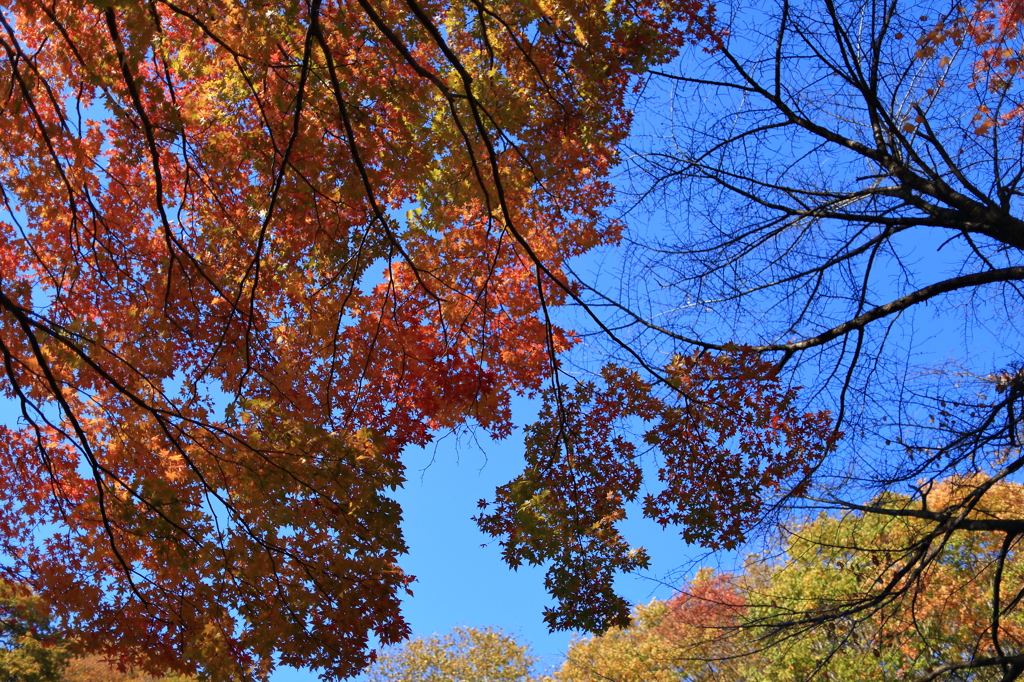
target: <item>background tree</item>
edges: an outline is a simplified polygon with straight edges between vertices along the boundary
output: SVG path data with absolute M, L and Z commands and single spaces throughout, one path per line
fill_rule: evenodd
M 152 676 L 131 671 L 123 672 L 102 656 L 76 657 L 72 646 L 53 622 L 49 605 L 37 595 L 31 594 L 26 588 L 0 581 L 0 674 L 2 682 L 191 682 L 192 678 L 177 676 Z M 117 652 L 109 651 L 107 656 L 115 656 Z
M 575 643 L 554 679 L 564 682 L 637 682 L 650 679 L 671 681 L 847 680 L 885 682 L 900 680 L 997 680 L 1005 677 L 995 659 L 1011 659 L 1024 650 L 1024 618 L 1013 609 L 1000 622 L 998 642 L 992 638 L 990 588 L 997 572 L 1006 588 L 1019 591 L 1024 575 L 1015 562 L 1000 564 L 1001 533 L 957 533 L 929 565 L 915 586 L 877 608 L 865 608 L 862 601 L 902 569 L 900 549 L 915 541 L 926 521 L 869 513 L 853 513 L 840 517 L 825 516 L 788 530 L 784 555 L 777 560 L 749 556 L 742 574 L 702 571 L 673 599 L 637 608 L 633 625 Z M 995 486 L 991 500 L 1016 509 L 1023 487 L 1004 483 Z M 938 495 L 956 495 L 957 481 L 940 482 Z M 908 497 L 886 501 L 890 505 L 910 503 Z
M 650 126 L 628 142 L 634 222 L 665 219 L 669 227 L 631 234 L 633 247 L 619 293 L 589 292 L 612 313 L 607 325 L 633 340 L 596 385 L 550 394 L 551 408 L 534 429 L 527 474 L 503 488 L 481 519 L 484 529 L 503 540 L 509 562 L 553 560 L 551 586 L 592 566 L 591 582 L 568 580 L 555 613 L 585 613 L 587 626 L 624 622 L 624 604 L 613 595 L 613 572 L 646 566 L 644 554 L 616 530 L 631 500 L 642 501 L 644 515 L 709 548 L 732 548 L 765 535 L 788 513 L 865 513 L 910 520 L 914 533 L 894 548 L 901 569 L 834 611 L 793 613 L 787 622 L 794 628 L 837 626 L 897 607 L 906 596 L 923 592 L 931 567 L 963 533 L 996 533 L 993 567 L 1012 563 L 1024 530 L 1024 508 L 1009 505 L 996 516 L 980 512 L 996 505 L 995 485 L 1018 478 L 1023 459 L 1018 426 L 1024 387 L 1021 374 L 1022 184 L 1024 179 L 1018 3 L 946 4 L 877 0 L 717 5 L 730 30 L 718 50 L 690 50 L 667 69 L 655 69 L 641 103 Z M 978 583 L 988 589 L 987 654 L 948 663 L 963 670 L 987 665 L 1009 680 L 1024 671 L 1024 657 L 999 645 L 1004 619 L 1015 613 L 1022 595 L 1000 569 Z M 937 504 L 936 482 L 953 476 L 959 492 Z M 645 469 L 639 456 L 650 452 L 657 464 Z M 562 508 L 549 500 L 571 498 Z
M 62 682 L 65 669 L 72 654 L 52 624 L 49 607 L 42 599 L 22 587 L 0 580 L 0 679 L 4 682 Z
M 459 682 L 472 680 L 482 682 L 529 682 L 536 661 L 526 646 L 518 644 L 513 637 L 494 629 L 455 628 L 450 634 L 414 639 L 385 653 L 365 672 L 369 682 Z
M 792 530 L 786 549 L 787 562 L 764 578 L 753 572 L 747 616 L 763 668 L 777 667 L 795 679 L 810 679 L 820 674 L 827 679 L 857 678 L 870 680 L 943 679 L 997 680 L 1013 678 L 1013 662 L 1024 650 L 1024 616 L 1009 599 L 993 603 L 993 588 L 1016 596 L 1024 586 L 1024 578 L 1015 553 L 1004 556 L 1005 535 L 998 532 L 956 532 L 948 535 L 927 562 L 915 562 L 911 549 L 933 528 L 926 519 L 871 513 L 850 513 L 839 519 L 826 517 Z M 1024 486 L 1003 482 L 992 487 L 981 504 L 970 513 L 975 521 L 1020 514 Z M 937 483 L 929 498 L 933 510 L 959 506 L 961 496 L 974 492 L 981 482 L 953 478 Z M 878 507 L 912 509 L 919 506 L 908 497 L 889 494 L 888 499 L 875 501 Z M 907 565 L 919 573 L 911 580 L 904 575 Z
M 698 2 L 613 2 L 314 0 L 300 2 L 19 0 L 0 8 L 0 197 L 5 209 L 0 226 L 0 391 L 18 414 L 0 426 L 0 540 L 3 573 L 51 602 L 84 651 L 117 650 L 147 672 L 202 670 L 214 679 L 264 675 L 275 663 L 320 667 L 327 678 L 354 675 L 368 660 L 370 640 L 391 644 L 409 635 L 398 600 L 413 578 L 401 570 L 400 509 L 388 494 L 404 481 L 401 453 L 443 431 L 474 423 L 499 438 L 511 432 L 509 396 L 540 390 L 575 337 L 552 322 L 549 309 L 579 294 L 564 269 L 564 260 L 617 240 L 622 226 L 602 213 L 613 197 L 607 177 L 631 121 L 623 101 L 635 77 L 711 30 L 712 20 Z
M 631 624 L 625 627 L 614 626 L 602 634 L 575 640 L 567 653 L 565 662 L 551 679 L 561 682 L 594 682 L 601 680 L 620 682 L 638 682 L 642 680 L 710 682 L 714 680 L 741 680 L 747 662 L 741 657 L 749 653 L 746 640 L 737 636 L 733 629 L 738 623 L 736 616 L 743 613 L 743 599 L 727 575 L 715 575 L 703 570 L 686 588 L 687 598 L 669 603 L 657 600 L 633 608 Z
M 136 671 L 119 671 L 115 665 L 98 655 L 92 655 L 84 657 L 74 658 L 70 660 L 59 682 L 195 682 L 197 678 L 183 676 L 179 675 L 155 676 Z

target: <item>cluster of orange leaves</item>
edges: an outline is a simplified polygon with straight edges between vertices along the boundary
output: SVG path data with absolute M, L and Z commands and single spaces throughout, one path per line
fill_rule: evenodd
M 1019 0 L 975 0 L 973 7 L 960 9 L 941 20 L 917 40 L 918 49 L 915 56 L 919 59 L 933 59 L 944 42 L 948 42 L 957 48 L 970 44 L 981 51 L 974 65 L 974 78 L 969 87 L 973 89 L 980 85 L 997 97 L 1005 97 L 1015 86 L 1024 65 L 1024 47 L 1021 43 L 1021 23 L 1024 19 L 1024 3 Z M 1021 117 L 1024 112 L 1024 102 L 1016 102 L 995 116 L 989 105 L 982 102 L 973 117 L 976 135 L 984 135 L 997 125 L 1005 125 Z M 941 57 L 940 63 L 944 68 L 951 60 L 950 56 Z M 935 93 L 933 88 L 928 91 L 929 96 Z M 941 81 L 937 87 L 944 86 Z

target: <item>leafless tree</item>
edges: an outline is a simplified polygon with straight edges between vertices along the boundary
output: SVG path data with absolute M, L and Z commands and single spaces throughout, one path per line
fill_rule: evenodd
M 629 281 L 648 285 L 611 303 L 619 326 L 635 333 L 633 346 L 658 352 L 720 351 L 727 342 L 747 345 L 772 358 L 803 391 L 808 405 L 828 405 L 845 437 L 842 449 L 818 467 L 812 493 L 784 501 L 788 511 L 829 510 L 922 519 L 924 529 L 909 545 L 896 548 L 888 575 L 873 592 L 830 611 L 794 614 L 790 628 L 813 627 L 876 610 L 925 588 L 922 579 L 956 533 L 997 533 L 1003 537 L 996 567 L 1018 560 L 1024 508 L 991 508 L 988 495 L 998 481 L 1015 482 L 1023 465 L 1018 420 L 1024 401 L 1021 331 L 1024 270 L 1024 148 L 1019 110 L 1024 90 L 1011 72 L 991 65 L 992 54 L 1016 54 L 1016 27 L 975 40 L 970 30 L 995 19 L 976 13 L 979 6 L 879 0 L 780 2 L 719 7 L 731 28 L 720 50 L 694 51 L 653 76 L 640 105 L 647 128 L 635 137 L 629 158 L 630 218 L 635 224 L 647 217 L 657 226 L 648 234 L 634 233 Z M 1024 592 L 1004 583 L 997 569 L 991 587 L 991 624 L 971 659 L 938 663 L 924 679 L 940 679 L 984 667 L 1006 682 L 1024 673 L 1024 652 L 1000 644 L 1000 622 L 1016 612 Z M 964 482 L 961 495 L 932 506 L 928 493 L 938 481 L 952 477 Z M 886 492 L 912 493 L 909 505 L 886 505 Z M 1008 6 L 980 5 L 998 17 Z

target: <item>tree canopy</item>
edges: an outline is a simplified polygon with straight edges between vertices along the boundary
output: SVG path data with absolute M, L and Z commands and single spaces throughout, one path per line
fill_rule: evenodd
M 613 194 L 607 178 L 631 119 L 623 101 L 635 76 L 714 28 L 710 10 L 694 2 L 423 2 L 419 0 L 313 0 L 306 2 L 83 0 L 55 3 L 18 0 L 0 9 L 0 201 L 0 355 L 3 393 L 20 415 L 5 422 L 0 440 L 0 531 L 6 576 L 42 595 L 75 630 L 84 650 L 114 649 L 148 671 L 203 668 L 213 679 L 264 674 L 274 663 L 314 666 L 329 676 L 347 677 L 366 665 L 372 642 L 395 643 L 409 634 L 398 600 L 413 578 L 402 571 L 401 511 L 388 494 L 404 481 L 401 452 L 441 431 L 473 423 L 500 437 L 510 431 L 509 395 L 538 391 L 575 335 L 553 323 L 549 310 L 579 294 L 564 269 L 565 259 L 618 239 L 622 225 L 602 214 Z
M 710 549 L 735 549 L 807 507 L 906 523 L 897 572 L 825 612 L 810 604 L 764 626 L 800 633 L 898 610 L 965 535 L 1002 538 L 987 548 L 993 570 L 977 655 L 960 663 L 1020 675 L 1024 654 L 1006 647 L 1021 593 L 1008 566 L 1024 533 L 1019 506 L 999 507 L 1000 493 L 1024 465 L 1017 429 L 1024 393 L 1020 356 L 1023 146 L 1018 2 L 784 1 L 747 8 L 682 0 L 594 2 L 566 0 L 351 0 L 174 2 L 170 0 L 24 0 L 0 9 L 0 202 L 0 390 L 19 413 L 0 428 L 0 537 L 5 577 L 49 601 L 83 651 L 112 652 L 148 673 L 203 671 L 214 679 L 264 676 L 276 663 L 319 667 L 327 677 L 351 676 L 369 662 L 373 644 L 393 644 L 410 635 L 398 605 L 413 578 L 401 569 L 401 510 L 389 494 L 404 481 L 403 451 L 445 430 L 476 426 L 498 437 L 511 433 L 510 396 L 543 392 L 546 405 L 526 436 L 526 471 L 481 504 L 480 527 L 502 542 L 509 565 L 549 564 L 550 626 L 600 630 L 629 623 L 629 606 L 614 590 L 615 574 L 648 566 L 648 555 L 619 532 L 628 507 Z M 924 308 L 960 304 L 969 315 L 941 318 L 964 338 L 954 364 L 917 363 Z M 619 241 L 631 225 L 619 294 L 574 274 L 573 258 Z M 582 380 L 559 362 L 587 334 L 604 346 L 603 369 Z M 675 218 L 654 237 L 636 231 L 651 211 Z M 553 310 L 578 305 L 586 328 L 568 329 Z M 976 334 L 993 347 L 977 360 L 967 354 Z M 878 552 L 869 537 L 850 552 Z

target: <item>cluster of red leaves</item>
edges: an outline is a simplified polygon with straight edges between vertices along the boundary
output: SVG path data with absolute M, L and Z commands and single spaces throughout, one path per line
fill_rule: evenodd
M 658 623 L 658 633 L 668 639 L 682 642 L 692 639 L 692 629 L 723 629 L 734 628 L 740 625 L 746 613 L 746 599 L 734 575 L 703 570 L 687 583 L 684 589 L 666 603 L 666 616 Z
M 549 392 L 539 421 L 528 428 L 526 443 L 527 467 L 523 475 L 499 489 L 494 503 L 482 502 L 478 522 L 484 531 L 501 539 L 509 565 L 552 563 L 546 582 L 561 604 L 545 615 L 551 627 L 599 630 L 629 622 L 628 604 L 612 590 L 616 571 L 630 571 L 647 566 L 647 555 L 641 548 L 631 548 L 615 524 L 626 517 L 626 504 L 637 500 L 645 478 L 635 442 L 622 436 L 620 431 L 638 419 L 646 424 L 642 440 L 659 453 L 658 490 L 643 499 L 643 514 L 664 526 L 680 526 L 683 539 L 714 548 L 733 548 L 744 539 L 746 530 L 760 519 L 774 496 L 801 492 L 808 474 L 839 441 L 828 412 L 802 413 L 794 407 L 798 390 L 782 386 L 773 364 L 757 354 L 739 346 L 723 353 L 676 357 L 666 370 L 667 396 L 659 395 L 635 373 L 612 365 L 603 371 L 604 389 L 588 383 Z
M 1021 24 L 1024 19 L 1024 3 L 1019 0 L 975 0 L 973 6 L 957 8 L 918 38 L 916 56 L 919 60 L 936 58 L 941 47 L 948 42 L 958 50 L 968 46 L 978 51 L 971 88 L 981 87 L 1000 100 L 1001 111 L 996 115 L 988 104 L 981 102 L 973 119 L 976 134 L 984 135 L 997 125 L 1005 125 L 1024 115 L 1024 102 L 1018 97 L 1008 97 L 1016 87 L 1024 61 L 1024 47 L 1021 43 Z M 946 56 L 941 58 L 941 64 L 945 67 L 953 58 Z

